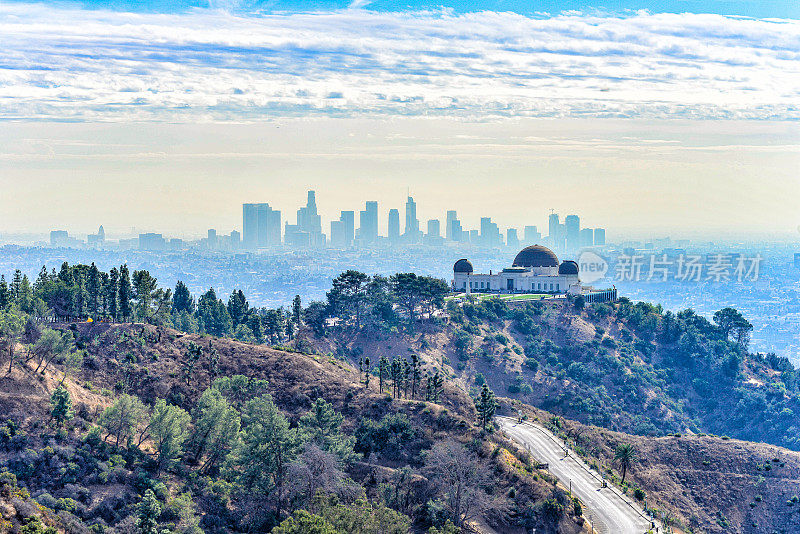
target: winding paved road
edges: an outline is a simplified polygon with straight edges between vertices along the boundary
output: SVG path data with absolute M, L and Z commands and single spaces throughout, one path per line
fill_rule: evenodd
M 515 419 L 504 417 L 496 417 L 497 421 L 508 436 L 528 449 L 534 458 L 540 462 L 549 464 L 548 471 L 558 478 L 564 486 L 569 487 L 584 505 L 584 517 L 592 522 L 595 530 L 601 534 L 643 534 L 648 530 L 649 522 L 640 508 L 622 496 L 616 488 L 609 487 L 601 489 L 601 478 L 571 450 L 568 457 L 564 459 L 564 443 L 543 427 L 528 423 L 519 424 Z

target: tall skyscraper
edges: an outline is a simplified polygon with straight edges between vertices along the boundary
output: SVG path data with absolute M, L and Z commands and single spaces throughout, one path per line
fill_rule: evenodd
M 388 238 L 391 243 L 394 244 L 398 243 L 400 238 L 400 221 L 399 210 L 394 208 L 389 210 L 388 215 Z
M 343 222 L 340 220 L 335 220 L 330 222 L 330 246 L 337 248 L 345 248 L 344 226 Z
M 506 246 L 516 249 L 520 246 L 517 229 L 513 228 L 508 228 L 506 234 Z
M 524 235 L 523 239 L 526 246 L 540 243 L 542 237 L 536 226 L 525 226 L 524 231 Z
M 566 248 L 569 250 L 574 250 L 580 247 L 580 218 L 576 215 L 568 215 L 565 219 L 564 223 L 566 235 L 565 234 L 566 242 Z
M 547 220 L 547 232 L 547 236 L 554 239 L 558 237 L 559 232 L 558 228 L 560 224 L 558 217 L 558 213 L 551 213 Z
M 363 243 L 369 244 L 375 242 L 377 238 L 378 228 L 378 201 L 366 201 L 365 210 L 360 212 L 359 240 Z
M 217 233 L 215 229 L 208 229 L 207 234 L 207 242 L 206 242 L 208 249 L 215 250 L 218 244 L 217 239 Z
M 606 240 L 605 229 L 601 228 L 594 228 L 594 246 L 605 246 Z
M 480 220 L 480 241 L 483 246 L 488 247 L 496 247 L 501 245 L 502 237 L 498 226 L 496 223 L 492 222 L 490 217 L 482 217 Z
M 353 243 L 354 237 L 354 211 L 341 211 L 339 221 L 331 221 L 330 226 L 330 242 L 333 247 L 342 248 L 350 247 Z
M 457 221 L 457 212 L 454 210 L 450 210 L 446 212 L 445 231 L 445 235 L 446 239 L 451 240 L 455 239 L 452 232 L 453 228 L 453 221 Z
M 281 212 L 277 210 L 273 210 L 268 203 L 247 203 L 243 205 L 243 246 L 245 249 L 252 250 L 262 247 L 278 245 L 281 243 Z
M 297 231 L 301 233 L 308 233 L 308 241 L 311 246 L 320 246 L 324 245 L 324 236 L 321 229 L 321 217 L 318 213 L 315 198 L 315 191 L 311 190 L 307 192 L 307 203 L 305 207 L 301 207 L 297 212 Z
M 415 243 L 419 242 L 420 226 L 416 211 L 416 204 L 412 197 L 408 196 L 405 208 L 406 209 L 405 218 L 405 232 L 404 236 L 409 243 Z
M 548 240 L 551 247 L 558 249 L 563 249 L 563 239 L 561 235 L 559 214 L 553 213 L 549 215 L 548 222 Z
M 433 237 L 437 238 L 441 236 L 440 231 L 440 221 L 437 219 L 431 219 L 427 221 L 427 237 Z
M 305 207 L 301 207 L 297 212 L 297 225 L 301 230 L 312 234 L 317 233 L 321 233 L 321 217 L 318 213 L 315 198 L 315 191 L 311 190 L 307 192 L 307 203 Z
M 450 237 L 453 241 L 460 242 L 467 241 L 469 237 L 464 235 L 465 233 L 462 228 L 460 220 L 456 219 L 451 220 L 448 225 L 448 233 Z
M 590 228 L 585 228 L 580 230 L 580 239 L 579 239 L 581 247 L 589 247 L 593 246 L 594 242 L 594 231 Z
M 354 211 L 341 211 L 340 216 L 340 220 L 342 223 L 343 227 L 344 245 L 347 247 L 352 246 L 354 239 L 355 234 L 354 217 Z

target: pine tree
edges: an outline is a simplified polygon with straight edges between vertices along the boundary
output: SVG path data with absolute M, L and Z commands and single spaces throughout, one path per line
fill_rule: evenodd
M 293 321 L 291 317 L 287 315 L 286 321 L 285 323 L 286 329 L 285 333 L 288 339 L 292 340 L 294 336 L 294 328 L 295 326 Z
M 255 312 L 249 314 L 247 325 L 252 332 L 256 340 L 259 344 L 264 342 L 264 334 L 262 324 L 261 316 Z
M 0 274 L 0 310 L 6 309 L 10 304 L 10 298 L 9 289 L 4 276 Z
M 94 263 L 92 263 L 88 271 L 86 283 L 86 288 L 88 300 L 88 312 L 95 316 L 99 313 L 100 293 L 100 274 L 98 269 Z
M 173 297 L 173 309 L 177 312 L 181 312 L 194 313 L 195 307 L 195 302 L 189 291 L 187 286 L 180 279 L 176 284 Z
M 402 359 L 402 377 L 403 381 L 404 397 L 408 398 L 408 390 L 410 383 L 411 367 L 406 359 Z
M 179 407 L 167 404 L 165 400 L 159 399 L 155 404 L 150 422 L 149 428 L 157 455 L 157 464 L 159 470 L 169 466 L 172 462 L 182 454 L 184 443 L 189 435 L 188 429 L 191 419 L 189 414 Z
M 156 534 L 159 532 L 158 525 L 158 519 L 162 512 L 162 508 L 152 489 L 147 489 L 139 506 L 139 511 L 136 523 L 138 534 Z
M 34 284 L 34 290 L 37 292 L 41 291 L 47 284 L 50 279 L 46 266 L 43 265 L 37 278 Z
M 120 269 L 118 289 L 119 315 L 123 322 L 130 318 L 132 313 L 131 305 L 132 289 L 129 270 L 126 264 L 123 264 Z
M 74 292 L 72 315 L 79 318 L 85 318 L 87 306 L 87 295 L 83 276 L 78 271 L 72 278 L 76 280 L 76 285 Z
M 297 429 L 290 428 L 289 422 L 275 405 L 268 394 L 247 402 L 245 418 L 247 422 L 238 445 L 233 454 L 233 463 L 237 477 L 237 483 L 247 493 L 269 498 L 275 503 L 276 516 L 281 519 L 284 505 L 287 476 L 289 467 L 299 453 L 301 444 Z
M 398 397 L 400 392 L 399 388 L 401 377 L 401 365 L 399 359 L 396 357 L 392 360 L 390 370 L 390 374 L 392 381 L 392 388 L 393 396 Z
M 293 300 L 292 307 L 292 319 L 295 324 L 299 327 L 301 325 L 302 315 L 302 308 L 301 299 L 300 295 L 296 295 Z
M 61 264 L 60 270 L 58 274 L 58 279 L 65 283 L 67 286 L 71 286 L 74 282 L 72 270 L 69 265 L 66 261 Z
M 51 415 L 56 424 L 57 427 L 61 427 L 67 421 L 73 418 L 74 414 L 72 401 L 68 391 L 63 386 L 59 386 L 52 394 L 50 399 L 51 407 Z
M 107 299 L 106 288 L 109 283 L 109 274 L 101 271 L 99 273 L 99 282 L 98 313 L 102 318 L 108 318 L 108 304 Z
M 412 399 L 416 396 L 417 389 L 420 377 L 421 370 L 420 365 L 420 360 L 418 354 L 411 354 L 411 379 Z
M 444 380 L 438 369 L 437 369 L 433 375 L 428 375 L 427 380 L 426 400 L 432 402 L 437 403 L 441 394 L 443 384 Z
M 245 298 L 244 293 L 240 290 L 234 290 L 230 296 L 228 301 L 227 308 L 230 317 L 234 328 L 238 325 L 246 321 L 249 311 L 249 305 Z
M 316 399 L 310 410 L 300 418 L 298 426 L 302 442 L 314 441 L 324 451 L 334 454 L 344 463 L 348 463 L 356 457 L 353 451 L 355 439 L 341 432 L 341 426 L 344 420 L 344 416 L 334 410 L 333 406 L 320 397 Z
M 365 371 L 365 386 L 367 387 L 369 386 L 370 376 L 370 358 L 368 357 L 364 359 Z
M 115 321 L 118 319 L 119 313 L 118 292 L 119 278 L 119 272 L 116 268 L 112 268 L 109 273 L 108 281 L 104 288 L 105 292 L 105 301 L 106 313 Z
M 385 356 L 382 356 L 379 361 L 379 392 L 382 393 L 383 389 L 384 381 L 387 376 L 387 371 L 389 366 L 388 361 Z
M 18 268 L 14 273 L 12 281 L 10 287 L 10 298 L 12 302 L 19 305 L 20 292 L 22 283 L 22 273 Z
M 192 413 L 195 420 L 194 431 L 191 438 L 193 450 L 193 455 L 199 463 L 205 455 L 206 459 L 200 469 L 203 474 L 213 471 L 217 464 L 223 463 L 237 441 L 241 423 L 240 415 L 236 409 L 229 404 L 227 400 L 215 386 L 206 390 L 200 397 Z
M 493 393 L 484 382 L 479 395 L 475 400 L 475 405 L 478 416 L 479 423 L 484 431 L 486 430 L 494 415 L 497 407 L 497 402 Z

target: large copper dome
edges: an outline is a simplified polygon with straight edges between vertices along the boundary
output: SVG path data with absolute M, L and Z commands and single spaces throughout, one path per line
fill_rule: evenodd
M 514 260 L 513 265 L 515 267 L 537 268 L 540 267 L 559 267 L 559 261 L 556 255 L 548 248 L 538 245 L 533 245 L 525 248 L 518 253 Z
M 454 265 L 453 271 L 456 273 L 473 273 L 473 267 L 471 263 L 466 259 L 459 259 Z

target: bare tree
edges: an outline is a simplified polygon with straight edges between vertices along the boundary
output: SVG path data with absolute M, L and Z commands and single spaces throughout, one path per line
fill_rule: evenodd
M 314 499 L 318 492 L 336 495 L 342 497 L 348 496 L 352 498 L 357 494 L 357 487 L 339 468 L 339 456 L 323 451 L 316 443 L 310 442 L 305 445 L 304 452 L 290 465 L 287 478 L 290 482 L 288 494 L 291 502 L 297 507 L 304 508 L 316 514 Z
M 502 499 L 489 494 L 486 489 L 490 485 L 491 479 L 488 469 L 476 456 L 459 443 L 451 440 L 437 444 L 427 453 L 424 470 L 437 493 L 444 501 L 453 522 L 459 527 L 463 527 L 466 522 L 477 517 L 487 510 L 503 508 L 505 504 Z

